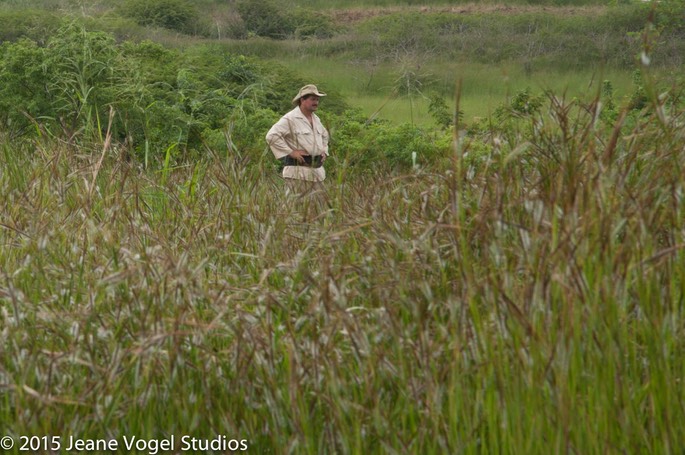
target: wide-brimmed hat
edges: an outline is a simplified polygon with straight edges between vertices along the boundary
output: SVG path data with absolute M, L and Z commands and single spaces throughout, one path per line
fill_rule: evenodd
M 302 87 L 296 96 L 291 102 L 295 105 L 298 103 L 299 99 L 307 95 L 315 95 L 321 97 L 327 96 L 326 94 L 318 91 L 317 87 L 313 84 L 309 84 Z

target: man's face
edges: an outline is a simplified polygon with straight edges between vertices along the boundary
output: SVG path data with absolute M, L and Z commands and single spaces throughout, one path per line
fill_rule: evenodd
M 302 98 L 300 105 L 301 109 L 305 112 L 312 112 L 317 111 L 319 102 L 319 97 L 315 95 L 309 95 Z

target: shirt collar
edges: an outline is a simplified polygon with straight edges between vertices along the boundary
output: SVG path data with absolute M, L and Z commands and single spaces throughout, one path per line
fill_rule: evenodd
M 299 107 L 300 106 L 296 106 L 292 111 L 294 116 L 301 119 L 307 120 L 307 118 L 302 112 Z M 315 113 L 312 113 L 312 119 L 314 120 L 317 118 Z

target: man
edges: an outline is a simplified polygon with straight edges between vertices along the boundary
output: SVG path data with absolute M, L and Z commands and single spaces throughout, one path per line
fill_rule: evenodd
M 284 162 L 282 175 L 286 182 L 290 191 L 300 195 L 313 194 L 319 205 L 325 200 L 324 192 L 322 183 L 326 176 L 323 165 L 328 155 L 329 134 L 315 113 L 319 105 L 320 98 L 327 95 L 318 91 L 317 86 L 309 84 L 301 88 L 292 102 L 295 107 L 272 126 L 266 136 L 266 140 L 276 158 Z

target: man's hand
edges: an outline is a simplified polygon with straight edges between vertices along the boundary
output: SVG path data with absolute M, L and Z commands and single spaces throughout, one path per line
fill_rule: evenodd
M 296 160 L 300 164 L 304 165 L 305 161 L 304 157 L 309 155 L 306 151 L 300 150 L 293 150 L 288 156 Z

